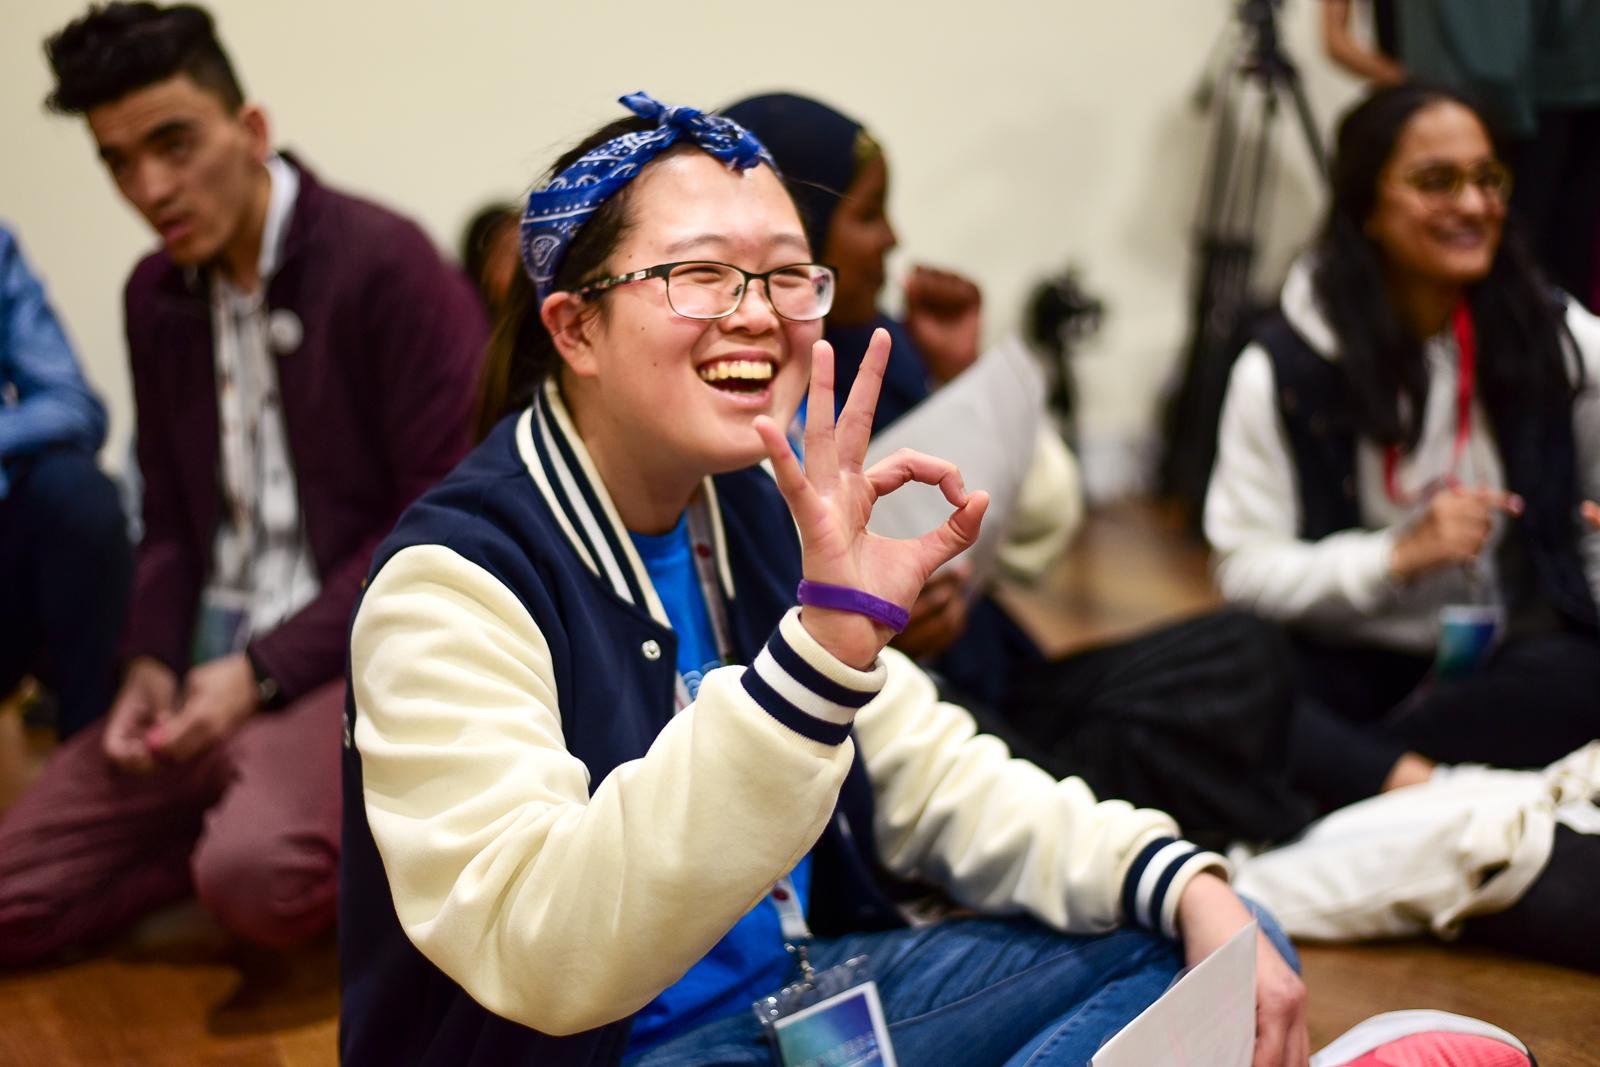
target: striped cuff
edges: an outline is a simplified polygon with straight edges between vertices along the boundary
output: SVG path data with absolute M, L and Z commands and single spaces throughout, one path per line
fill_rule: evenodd
M 753 699 L 779 722 L 805 737 L 826 744 L 840 745 L 848 736 L 856 713 L 880 692 L 888 674 L 881 660 L 867 673 L 845 665 L 821 647 L 799 622 L 799 608 L 787 612 L 768 642 L 743 675 L 742 684 Z
M 1181 839 L 1162 837 L 1151 841 L 1140 850 L 1129 869 L 1124 882 L 1121 899 L 1123 921 L 1157 931 L 1170 938 L 1177 938 L 1176 914 L 1178 902 L 1191 877 L 1209 868 L 1227 878 L 1231 869 L 1222 857 Z

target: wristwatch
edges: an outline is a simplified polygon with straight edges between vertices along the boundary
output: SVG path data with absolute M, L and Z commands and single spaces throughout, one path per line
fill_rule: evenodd
M 262 709 L 273 709 L 278 705 L 281 694 L 278 682 L 264 668 L 247 646 L 244 651 L 253 673 L 256 683 L 258 702 Z

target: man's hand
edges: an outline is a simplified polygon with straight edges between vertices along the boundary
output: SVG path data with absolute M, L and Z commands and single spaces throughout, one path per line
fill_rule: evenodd
M 1582 506 L 1582 516 L 1592 529 L 1600 532 L 1600 504 L 1592 501 L 1585 501 Z
M 910 619 L 905 629 L 890 641 L 892 645 L 913 659 L 923 659 L 940 655 L 961 636 L 965 628 L 968 604 L 965 588 L 971 567 L 957 562 L 938 572 L 929 579 L 910 610 Z
M 1519 496 L 1496 489 L 1453 486 L 1435 493 L 1424 512 L 1396 541 L 1391 558 L 1391 574 L 1398 580 L 1408 580 L 1449 565 L 1471 563 L 1481 553 L 1493 531 L 1493 517 L 1496 511 L 1514 516 L 1522 514 L 1523 502 Z
M 1256 1037 L 1252 1067 L 1306 1067 L 1309 1062 L 1309 1038 L 1305 1022 L 1305 986 L 1263 933 L 1258 932 L 1256 951 Z M 1195 876 L 1185 888 L 1178 905 L 1178 922 L 1185 949 L 1186 962 L 1193 967 L 1220 946 L 1254 918 L 1230 887 L 1214 874 L 1204 873 Z
M 258 693 L 253 670 L 245 653 L 239 652 L 192 668 L 186 677 L 182 704 L 171 718 L 156 724 L 146 735 L 147 746 L 161 759 L 184 763 L 205 751 L 237 729 L 258 707 Z
M 155 769 L 156 763 L 146 739 L 149 732 L 174 715 L 178 683 L 175 673 L 163 663 L 153 657 L 139 656 L 131 662 L 121 687 L 109 711 L 102 741 L 104 753 L 112 763 L 125 772 L 143 774 Z
M 905 283 L 905 327 L 920 351 L 929 374 L 936 384 L 944 384 L 972 365 L 978 359 L 981 318 L 981 291 L 971 280 L 954 273 L 917 266 Z

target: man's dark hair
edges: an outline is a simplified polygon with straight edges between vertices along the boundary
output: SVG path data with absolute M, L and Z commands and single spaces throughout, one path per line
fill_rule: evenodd
M 88 12 L 45 41 L 44 49 L 56 78 L 56 87 L 46 100 L 46 107 L 59 114 L 79 114 L 176 75 L 185 73 L 199 86 L 217 96 L 231 113 L 241 106 L 245 97 L 231 64 L 215 34 L 211 16 L 199 6 L 184 4 L 162 7 L 149 2 L 131 3 L 116 2 L 90 8 Z

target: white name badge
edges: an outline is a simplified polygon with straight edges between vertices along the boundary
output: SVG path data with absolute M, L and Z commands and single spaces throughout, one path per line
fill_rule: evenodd
M 857 956 L 836 967 L 815 974 L 751 1005 L 771 1040 L 775 1058 L 782 1067 L 897 1067 L 876 985 L 871 979 L 866 956 Z

